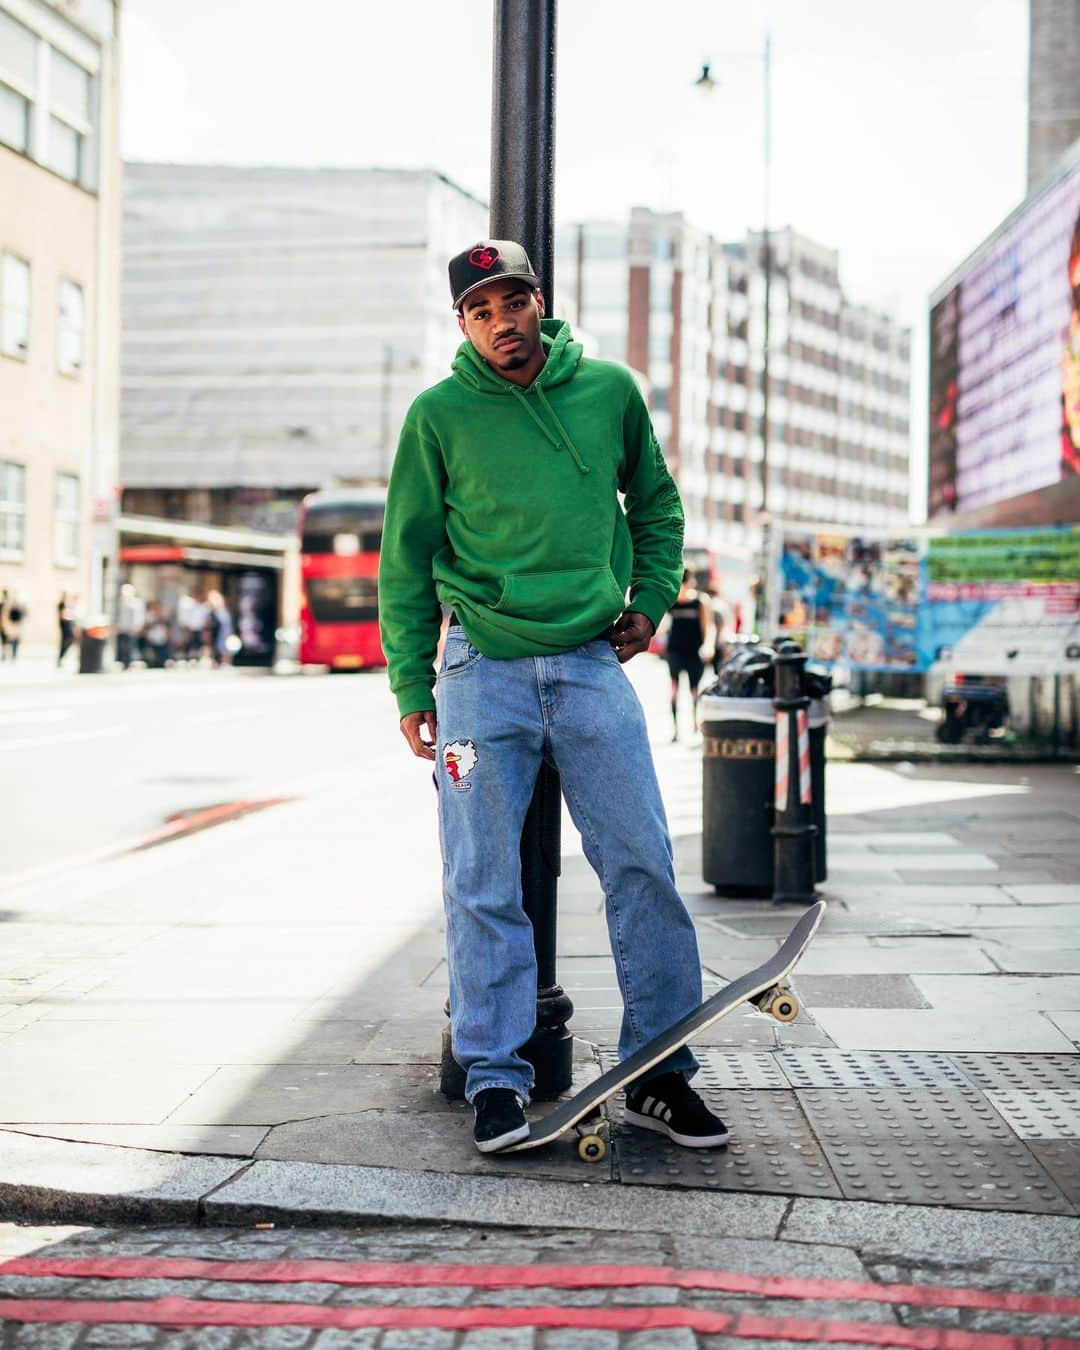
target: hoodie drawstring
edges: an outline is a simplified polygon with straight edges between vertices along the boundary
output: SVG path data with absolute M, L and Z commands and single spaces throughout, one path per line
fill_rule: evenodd
M 572 459 L 582 474 L 588 474 L 589 470 L 557 416 L 550 403 L 546 398 L 540 385 L 534 385 L 540 402 L 555 425 Z M 510 384 L 510 391 L 555 449 L 561 448 L 561 443 L 557 437 L 529 403 L 527 395 L 516 386 Z

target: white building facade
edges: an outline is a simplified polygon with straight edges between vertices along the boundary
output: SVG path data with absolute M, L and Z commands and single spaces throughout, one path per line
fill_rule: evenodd
M 78 608 L 87 614 L 109 607 L 115 582 L 117 482 L 120 211 L 120 165 L 118 147 L 118 7 L 109 0 L 0 0 L 0 585 L 26 614 L 22 638 L 32 644 L 54 638 L 59 594 L 79 595 Z

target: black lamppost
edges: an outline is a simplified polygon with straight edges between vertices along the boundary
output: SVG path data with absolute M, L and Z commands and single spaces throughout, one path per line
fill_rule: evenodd
M 524 246 L 536 270 L 550 312 L 554 302 L 554 227 L 555 69 L 557 0 L 495 0 L 489 237 L 515 240 Z M 525 820 L 520 847 L 523 906 L 533 926 L 537 966 L 537 1010 L 535 1032 L 521 1052 L 535 1068 L 534 1099 L 554 1098 L 572 1085 L 572 1037 L 566 1025 L 574 1009 L 556 979 L 556 902 L 560 866 L 561 788 L 558 773 L 546 763 L 541 768 Z M 444 1045 L 442 1087 L 452 1096 L 453 1073 Z
M 770 423 L 769 416 L 770 382 L 770 336 L 772 261 L 770 220 L 771 216 L 772 107 L 771 102 L 771 34 L 767 30 L 762 53 L 730 58 L 734 60 L 761 60 L 763 71 L 763 191 L 761 237 L 762 241 L 763 307 L 762 366 L 762 411 L 760 423 L 761 459 L 761 499 L 760 514 L 762 527 L 761 562 L 755 609 L 755 630 L 761 634 L 767 614 L 768 592 L 766 581 L 770 552 L 768 500 Z M 705 62 L 694 86 L 708 93 L 717 87 L 718 82 L 711 73 L 710 63 Z

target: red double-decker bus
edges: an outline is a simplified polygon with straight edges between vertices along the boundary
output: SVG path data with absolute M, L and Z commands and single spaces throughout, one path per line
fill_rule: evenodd
M 386 494 L 381 487 L 316 492 L 307 496 L 301 506 L 298 523 L 300 539 L 302 593 L 299 658 L 301 663 L 323 665 L 339 670 L 386 666 L 378 631 L 377 579 Z

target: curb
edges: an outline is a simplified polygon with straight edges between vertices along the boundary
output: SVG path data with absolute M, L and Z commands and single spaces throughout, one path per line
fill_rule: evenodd
M 660 1232 L 709 1239 L 717 1236 L 874 1247 L 935 1251 L 944 1237 L 959 1257 L 1007 1256 L 1023 1249 L 1031 1260 L 1080 1259 L 1080 1217 L 729 1191 L 600 1184 L 330 1164 L 243 1160 L 212 1155 L 183 1155 L 22 1135 L 0 1128 L 0 1218 L 32 1223 L 181 1224 L 206 1228 L 269 1225 L 292 1227 L 446 1224 L 490 1227 Z

